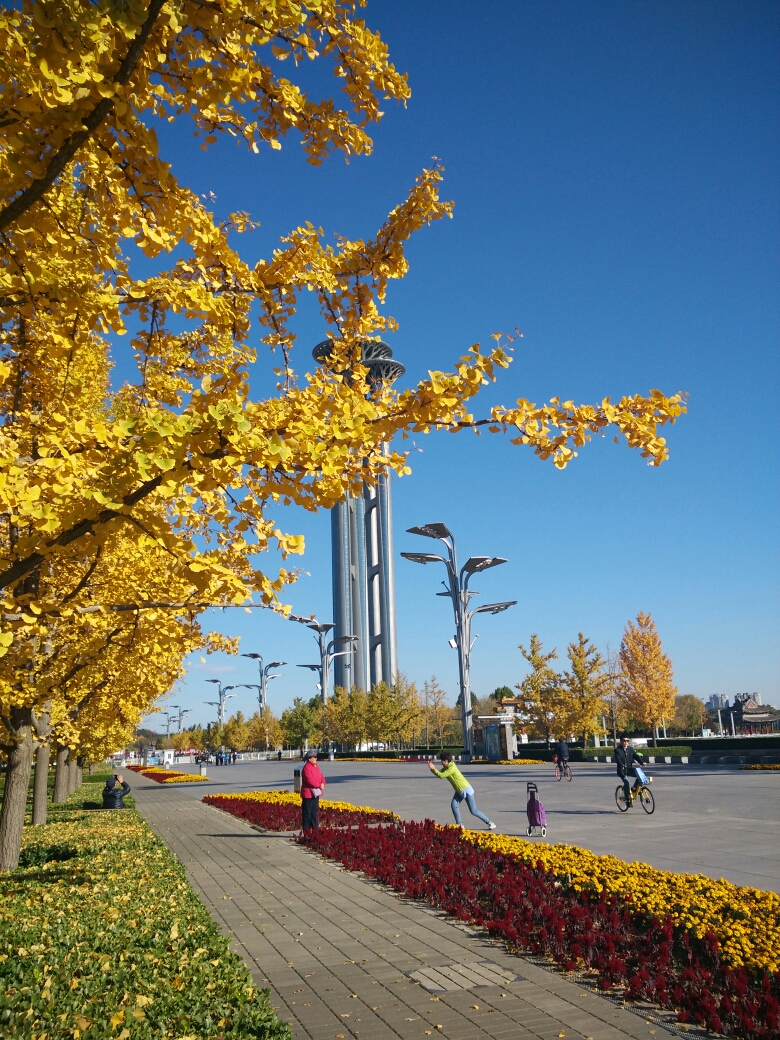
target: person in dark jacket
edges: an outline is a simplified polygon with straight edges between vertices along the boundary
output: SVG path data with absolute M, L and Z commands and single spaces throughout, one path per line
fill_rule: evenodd
M 124 809 L 124 797 L 130 792 L 131 788 L 123 779 L 121 775 L 116 774 L 107 781 L 102 793 L 103 809 Z
M 570 751 L 567 742 L 562 736 L 556 743 L 555 752 L 557 756 L 558 763 L 561 768 L 569 761 L 570 755 Z
M 643 760 L 636 750 L 630 745 L 628 736 L 623 735 L 616 746 L 615 755 L 617 774 L 623 781 L 625 799 L 627 807 L 631 807 L 631 787 L 629 775 L 633 775 L 633 763 L 635 762 L 641 766 Z

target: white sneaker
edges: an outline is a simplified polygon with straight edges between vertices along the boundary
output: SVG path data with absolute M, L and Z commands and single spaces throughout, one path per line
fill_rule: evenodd
M 494 831 L 497 829 L 497 825 L 495 823 L 491 822 L 489 825 L 488 829 L 492 831 Z

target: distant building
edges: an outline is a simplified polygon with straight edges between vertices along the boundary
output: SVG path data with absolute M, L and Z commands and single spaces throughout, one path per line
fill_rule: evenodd
M 707 703 L 707 706 L 710 710 L 715 712 L 720 709 L 728 708 L 729 704 L 729 700 L 727 696 L 723 694 L 713 694 Z
M 729 712 L 733 715 L 734 726 L 737 731 L 747 735 L 763 733 L 771 733 L 780 731 L 780 710 L 768 705 L 766 706 L 756 702 L 755 696 L 747 693 L 736 694 L 734 706 Z

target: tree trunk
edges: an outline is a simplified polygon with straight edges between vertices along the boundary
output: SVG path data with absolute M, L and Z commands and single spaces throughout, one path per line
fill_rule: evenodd
M 83 756 L 79 756 L 76 761 L 76 788 L 79 789 L 83 786 L 83 774 L 84 760 Z
M 652 745 L 655 749 L 658 745 L 657 740 L 657 725 L 653 725 L 652 741 Z
M 33 797 L 32 820 L 32 826 L 45 826 L 47 822 L 48 780 L 51 743 L 47 740 L 39 744 L 35 753 L 35 767 Z
M 10 714 L 10 732 L 16 743 L 8 751 L 3 804 L 0 813 L 0 870 L 9 870 L 18 866 L 33 754 L 32 708 L 12 708 Z
M 68 768 L 69 748 L 58 745 L 56 761 L 56 766 L 54 790 L 52 800 L 56 804 L 62 804 L 67 801 L 68 793 Z
M 90 763 L 88 767 L 88 772 L 90 776 L 94 774 L 96 766 L 95 763 Z
M 77 778 L 77 759 L 72 750 L 70 750 L 68 758 L 68 772 L 67 776 L 68 780 L 68 796 L 72 795 L 75 791 L 77 786 L 76 782 Z
M 35 827 L 47 824 L 48 783 L 51 743 L 50 702 L 47 702 L 42 713 L 36 717 L 34 713 L 32 718 L 37 745 L 35 756 L 35 772 L 33 790 L 32 823 Z

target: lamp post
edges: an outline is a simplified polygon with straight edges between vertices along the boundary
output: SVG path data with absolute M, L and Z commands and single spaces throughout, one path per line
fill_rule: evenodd
M 470 598 L 479 593 L 469 590 L 469 581 L 472 575 L 507 562 L 505 558 L 484 556 L 470 557 L 459 571 L 458 567 L 455 538 L 444 523 L 434 523 L 411 528 L 406 532 L 439 540 L 446 546 L 447 557 L 426 553 L 401 553 L 402 557 L 415 563 L 424 564 L 439 562 L 444 564 L 447 572 L 446 591 L 436 595 L 449 597 L 452 603 L 456 630 L 455 638 L 449 642 L 458 652 L 460 693 L 462 710 L 464 750 L 463 760 L 468 763 L 473 755 L 472 718 L 470 678 L 470 656 L 474 641 L 471 636 L 471 627 L 474 616 L 479 613 L 497 614 L 515 605 L 517 601 L 508 601 L 483 605 L 472 610 L 468 610 Z
M 176 718 L 176 714 L 172 712 L 165 712 L 166 718 L 166 737 L 170 737 L 170 727 L 172 719 Z M 181 707 L 177 705 L 170 705 L 171 708 L 178 709 Z
M 220 680 L 214 679 L 205 681 L 218 685 L 218 694 L 219 700 L 216 702 L 203 702 L 218 708 L 218 722 L 220 726 L 224 725 L 225 706 L 227 699 L 237 696 L 234 694 L 228 694 L 226 691 L 236 689 L 234 685 L 223 686 Z
M 182 732 L 182 726 L 183 718 L 187 715 L 192 713 L 192 709 L 180 709 L 177 716 L 177 732 L 180 733 Z
M 258 697 L 261 707 L 261 716 L 265 724 L 265 749 L 267 754 L 269 747 L 269 737 L 268 714 L 262 708 L 264 694 L 261 686 L 257 684 L 239 684 L 245 688 L 251 688 L 258 691 Z M 274 678 L 276 676 L 270 676 L 270 678 Z
M 328 634 L 335 626 L 331 623 L 321 623 L 312 618 L 303 618 L 292 616 L 291 619 L 304 624 L 315 633 L 315 640 L 318 645 L 320 653 L 320 663 L 299 665 L 298 667 L 307 668 L 318 673 L 322 703 L 327 704 L 330 682 L 330 666 L 337 657 L 348 655 L 351 650 L 336 651 L 335 647 L 341 644 L 355 642 L 359 638 L 354 635 L 345 635 L 328 641 Z
M 241 686 L 255 688 L 259 690 L 259 709 L 262 716 L 264 714 L 267 706 L 267 686 L 269 681 L 283 674 L 279 673 L 270 674 L 272 669 L 283 666 L 288 662 L 272 662 L 264 667 L 262 655 L 253 652 L 240 655 L 258 661 L 260 683 L 259 687 L 254 684 L 240 684 Z

